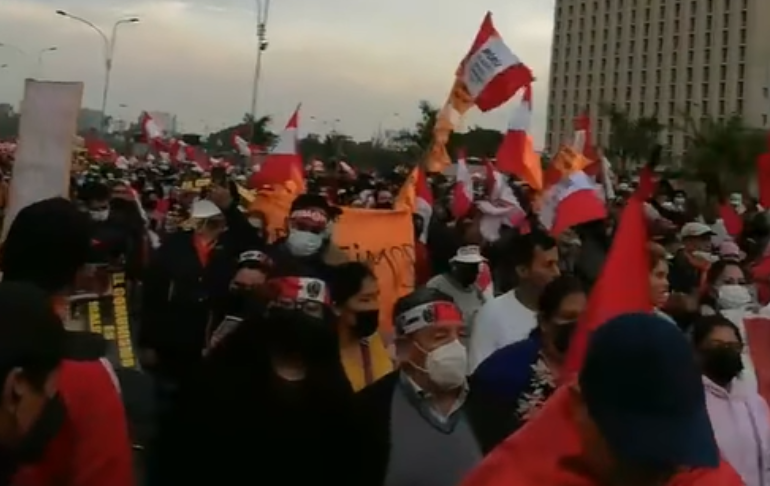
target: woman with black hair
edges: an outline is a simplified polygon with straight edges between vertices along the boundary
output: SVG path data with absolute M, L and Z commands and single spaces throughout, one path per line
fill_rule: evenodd
M 520 425 L 526 422 L 540 407 L 555 389 L 560 369 L 578 319 L 586 305 L 586 294 L 582 282 L 574 276 L 561 275 L 546 285 L 538 301 L 537 326 L 527 339 L 511 344 L 496 351 L 477 367 L 471 378 L 471 383 L 479 392 L 504 402 L 510 406 Z
M 365 264 L 358 262 L 350 262 L 335 267 L 331 281 L 331 296 L 337 316 L 337 329 L 339 336 L 340 358 L 346 374 L 354 391 L 358 391 L 391 372 L 393 368 L 393 362 L 382 338 L 378 331 L 380 313 L 379 304 L 379 287 L 373 271 Z
M 691 333 L 693 343 L 702 371 L 708 411 L 716 439 L 723 456 L 740 475 L 747 486 L 760 486 L 770 483 L 770 417 L 767 404 L 754 387 L 740 378 L 744 368 L 742 354 L 745 345 L 738 327 L 728 319 L 720 315 L 705 316 L 694 323 Z
M 190 481 L 225 486 L 274 481 L 287 486 L 310 484 L 320 478 L 347 485 L 346 449 L 354 446 L 350 437 L 350 403 L 353 393 L 339 359 L 338 339 L 328 286 L 320 279 L 301 276 L 283 276 L 268 279 L 265 298 L 224 341 L 212 349 L 205 363 L 200 387 L 197 393 L 186 400 L 187 454 L 182 454 Z

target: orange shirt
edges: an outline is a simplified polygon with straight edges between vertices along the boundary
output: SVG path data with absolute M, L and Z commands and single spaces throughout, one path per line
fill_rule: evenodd
M 193 235 L 193 243 L 199 260 L 201 264 L 201 266 L 206 267 L 210 259 L 210 255 L 213 248 L 217 240 L 207 241 L 198 235 Z

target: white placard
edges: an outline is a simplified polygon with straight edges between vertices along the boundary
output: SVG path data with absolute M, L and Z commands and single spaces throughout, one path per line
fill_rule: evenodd
M 4 221 L 2 236 L 4 240 L 13 220 L 21 209 L 35 202 L 57 196 L 68 197 L 73 146 L 77 127 L 77 120 L 81 106 L 83 87 L 82 82 L 62 82 L 40 81 L 27 79 L 22 103 L 18 142 Z

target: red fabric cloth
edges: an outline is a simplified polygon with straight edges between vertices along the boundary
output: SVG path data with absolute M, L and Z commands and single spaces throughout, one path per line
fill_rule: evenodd
M 764 306 L 770 303 L 770 256 L 765 255 L 750 269 L 752 275 L 752 279 L 757 290 L 758 298 L 759 303 Z
M 574 417 L 574 403 L 567 388 L 563 387 L 556 391 L 534 418 L 521 429 L 507 439 L 488 455 L 478 467 L 463 481 L 462 486 L 600 486 L 601 482 L 589 473 L 586 462 L 580 459 L 585 453 L 586 446 L 581 439 Z M 698 469 L 676 475 L 667 486 L 742 486 L 743 482 L 735 471 L 723 460 L 718 469 Z
M 417 287 L 425 285 L 429 281 L 432 276 L 431 262 L 430 262 L 428 246 L 419 241 L 415 241 L 415 266 L 414 270 L 415 274 L 415 286 Z
M 112 371 L 104 361 L 81 362 L 65 361 L 60 368 L 59 391 L 67 410 L 67 419 L 60 432 L 47 447 L 40 463 L 21 469 L 11 483 L 15 486 L 135 486 L 133 470 L 131 445 L 123 405 Z

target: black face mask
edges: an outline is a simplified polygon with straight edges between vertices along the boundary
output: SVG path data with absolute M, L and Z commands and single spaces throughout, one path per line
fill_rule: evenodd
M 703 362 L 704 374 L 716 383 L 720 385 L 726 385 L 740 374 L 743 370 L 743 366 L 741 353 L 737 350 L 726 347 L 717 347 L 703 351 Z
M 571 340 L 577 325 L 577 321 L 569 321 L 571 322 L 562 323 L 554 326 L 552 333 L 552 343 L 557 352 L 564 354 L 568 351 Z
M 279 354 L 292 355 L 298 355 L 302 358 L 312 361 L 325 359 L 337 355 L 337 337 L 332 325 L 327 319 L 311 316 L 299 310 L 293 309 L 273 308 L 268 310 L 266 326 L 268 344 L 272 351 Z
M 55 396 L 46 403 L 38 418 L 27 433 L 21 440 L 19 444 L 11 450 L 0 451 L 2 457 L 3 469 L 10 467 L 14 469 L 22 465 L 35 463 L 42 458 L 48 445 L 58 434 L 66 419 L 66 409 L 63 402 L 59 396 Z
M 379 310 L 370 310 L 355 313 L 355 323 L 354 330 L 357 336 L 362 339 L 371 336 L 377 331 L 379 319 Z
M 459 284 L 464 287 L 468 287 L 474 284 L 478 277 L 480 271 L 478 267 L 471 267 L 465 267 L 455 268 L 454 273 L 455 277 Z

